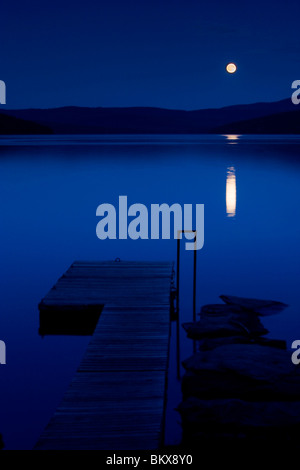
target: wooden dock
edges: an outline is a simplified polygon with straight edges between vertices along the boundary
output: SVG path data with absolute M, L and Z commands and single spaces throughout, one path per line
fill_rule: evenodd
M 63 323 L 72 321 L 72 313 L 83 318 L 98 311 L 100 316 L 91 340 L 77 371 L 57 410 L 36 445 L 34 449 L 47 450 L 65 449 L 100 450 L 157 449 L 162 445 L 170 332 L 170 296 L 173 279 L 173 262 L 75 262 L 51 290 L 40 304 L 40 313 L 44 323 L 54 315 L 55 323 L 60 318 Z

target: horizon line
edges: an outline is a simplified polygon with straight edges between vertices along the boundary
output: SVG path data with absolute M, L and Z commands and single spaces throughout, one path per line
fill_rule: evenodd
M 273 101 L 257 101 L 249 103 L 244 103 L 229 105 L 218 107 L 209 107 L 190 109 L 170 108 L 166 107 L 154 106 L 96 106 L 70 105 L 66 105 L 50 107 L 35 107 L 7 108 L 7 104 L 0 106 L 0 114 L 1 110 L 6 111 L 46 110 L 51 110 L 69 108 L 92 109 L 154 109 L 170 111 L 192 112 L 208 110 L 219 110 L 223 109 L 236 107 L 241 106 L 248 106 L 264 104 L 269 104 L 282 102 L 292 99 L 289 97 Z

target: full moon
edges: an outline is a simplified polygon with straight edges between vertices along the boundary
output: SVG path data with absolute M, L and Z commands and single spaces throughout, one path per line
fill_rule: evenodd
M 237 66 L 233 63 L 229 63 L 228 65 L 227 63 L 226 70 L 227 72 L 231 74 L 235 73 L 237 69 Z

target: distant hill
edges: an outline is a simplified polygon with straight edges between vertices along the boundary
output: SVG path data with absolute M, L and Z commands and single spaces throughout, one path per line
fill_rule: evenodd
M 281 129 L 280 116 L 275 118 L 273 129 L 271 115 L 280 115 L 284 113 L 292 113 L 296 111 L 296 106 L 292 104 L 291 99 L 270 103 L 258 103 L 192 111 L 174 110 L 146 107 L 118 108 L 106 108 L 66 107 L 47 109 L 1 110 L 3 114 L 20 119 L 51 129 L 56 134 L 192 134 L 215 133 L 249 133 L 258 126 L 263 128 L 261 123 L 268 117 L 269 126 L 268 133 L 292 133 L 286 124 Z M 256 127 L 252 121 L 263 119 L 262 121 L 257 121 Z
M 45 126 L 29 121 L 3 114 L 0 114 L 0 135 L 19 135 L 42 134 L 52 134 L 53 132 L 51 129 Z
M 273 114 L 268 116 L 245 120 L 224 125 L 213 129 L 211 132 L 221 134 L 300 134 L 300 110 L 292 111 Z

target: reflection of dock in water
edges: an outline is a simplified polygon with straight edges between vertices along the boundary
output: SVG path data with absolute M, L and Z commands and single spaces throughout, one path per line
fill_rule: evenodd
M 80 317 L 83 324 L 83 335 L 87 333 L 97 323 L 91 341 L 75 375 L 56 412 L 36 445 L 37 449 L 156 449 L 162 444 L 170 329 L 170 296 L 173 273 L 173 264 L 165 262 L 75 262 L 51 290 L 40 304 L 41 334 L 73 334 L 79 333 Z M 76 326 L 71 326 L 74 315 Z

